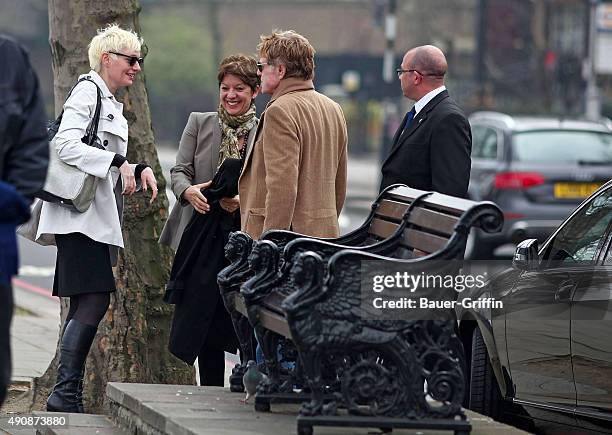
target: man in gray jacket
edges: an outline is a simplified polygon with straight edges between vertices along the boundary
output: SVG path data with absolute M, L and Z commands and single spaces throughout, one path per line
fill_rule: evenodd
M 7 60 L 0 63 L 0 405 L 3 403 L 10 380 L 11 359 L 9 331 L 13 308 L 11 277 L 17 273 L 17 246 L 15 227 L 29 219 L 29 205 L 35 194 L 41 190 L 44 184 L 47 170 L 49 150 L 45 125 L 46 119 L 37 78 L 30 64 L 26 51 L 12 39 L 0 35 L 0 59 Z

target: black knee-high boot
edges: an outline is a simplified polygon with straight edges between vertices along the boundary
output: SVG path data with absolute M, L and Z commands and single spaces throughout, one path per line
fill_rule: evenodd
M 82 405 L 79 408 L 79 386 L 82 385 L 85 362 L 97 330 L 97 327 L 82 323 L 75 319 L 71 319 L 66 326 L 62 339 L 60 350 L 60 359 L 58 367 L 57 382 L 52 392 L 47 401 L 47 411 L 56 412 L 63 412 L 78 413 L 83 412 Z
M 81 373 L 77 391 L 77 405 L 80 413 L 84 413 L 83 394 L 83 388 L 84 384 L 83 380 L 84 376 L 85 366 L 84 364 Z M 61 328 L 60 335 L 62 336 L 68 324 L 71 319 L 67 318 L 63 325 L 62 330 Z

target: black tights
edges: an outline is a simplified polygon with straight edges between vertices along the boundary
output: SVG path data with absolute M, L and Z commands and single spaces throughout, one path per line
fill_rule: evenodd
M 225 352 L 221 349 L 207 348 L 206 345 L 202 347 L 198 356 L 198 365 L 200 377 L 200 385 L 211 386 L 224 386 L 225 362 Z
M 211 386 L 224 386 L 225 361 L 224 342 L 225 337 L 222 332 L 216 329 L 218 325 L 222 324 L 222 317 L 228 315 L 221 303 L 218 301 L 213 318 L 204 342 L 198 356 L 198 365 L 200 376 L 200 385 Z
M 86 293 L 84 294 L 75 295 L 70 297 L 70 305 L 68 314 L 66 320 L 67 321 L 73 318 L 84 324 L 97 327 L 104 316 L 110 304 L 110 293 Z

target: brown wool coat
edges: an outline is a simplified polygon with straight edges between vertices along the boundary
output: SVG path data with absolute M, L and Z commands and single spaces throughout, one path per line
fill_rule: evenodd
M 262 115 L 253 146 L 248 151 L 239 183 L 239 192 L 241 204 L 241 229 L 257 240 L 267 229 L 289 229 L 295 232 L 318 237 L 337 237 L 339 233 L 338 218 L 345 200 L 347 168 L 347 130 L 345 118 L 339 105 L 327 97 L 315 91 L 312 81 L 289 78 L 282 80 Z

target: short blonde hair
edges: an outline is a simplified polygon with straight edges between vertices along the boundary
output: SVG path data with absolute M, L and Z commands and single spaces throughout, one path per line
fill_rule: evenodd
M 131 30 L 125 30 L 121 28 L 114 22 L 103 29 L 99 29 L 96 36 L 93 37 L 88 47 L 88 56 L 91 69 L 97 72 L 101 71 L 101 57 L 103 53 L 113 51 L 120 52 L 124 50 L 135 51 L 140 52 L 143 41 L 136 33 Z
M 285 31 L 281 30 L 274 30 L 272 34 L 268 36 L 260 36 L 261 41 L 258 47 L 260 57 L 264 57 L 272 64 L 279 61 L 286 66 L 286 73 L 285 77 L 296 77 L 305 80 L 313 79 L 315 66 L 314 59 L 315 49 L 305 37 L 292 30 Z

